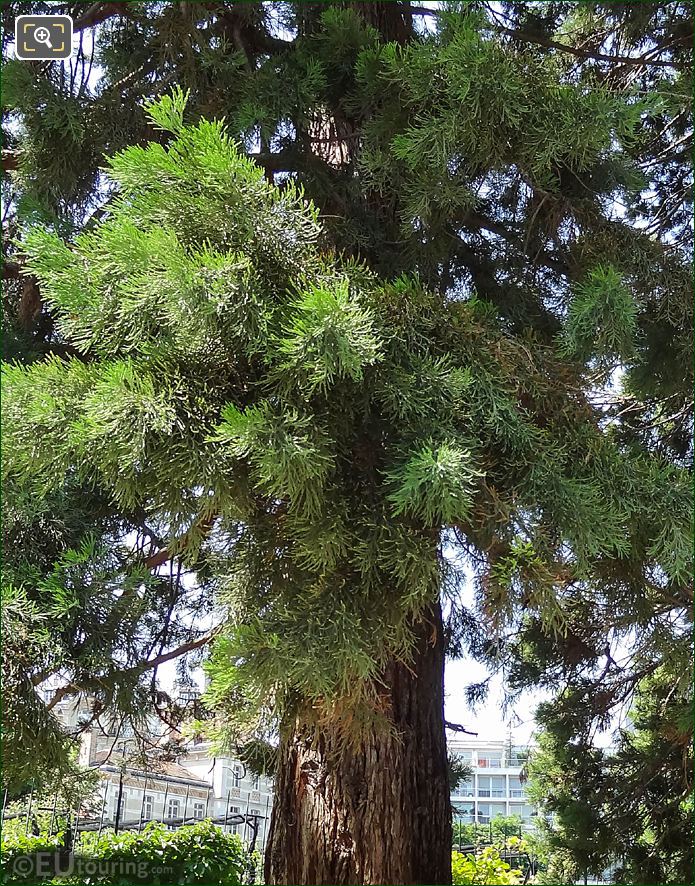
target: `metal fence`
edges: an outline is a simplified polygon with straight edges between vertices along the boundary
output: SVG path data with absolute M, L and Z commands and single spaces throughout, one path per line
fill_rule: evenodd
M 154 822 L 174 829 L 207 821 L 227 832 L 242 826 L 248 839 L 242 838 L 248 859 L 246 883 L 256 883 L 257 869 L 256 848 L 260 851 L 265 847 L 258 845 L 259 830 L 267 820 L 267 815 L 235 813 L 216 815 L 195 816 L 187 815 L 172 817 L 144 815 L 144 802 L 139 816 L 135 818 L 122 818 L 121 813 L 122 784 L 120 785 L 115 816 L 106 816 L 108 790 L 101 799 L 101 809 L 99 814 L 81 808 L 69 809 L 59 806 L 59 798 L 57 794 L 50 805 L 40 805 L 35 799 L 33 790 L 29 793 L 25 806 L 17 810 L 16 803 L 8 804 L 7 790 L 4 792 L 2 804 L 2 822 L 18 821 L 25 835 L 44 833 L 51 836 L 63 833 L 62 849 L 66 851 L 77 850 L 81 834 L 88 833 L 135 831 L 142 832 L 149 823 Z M 40 819 L 44 819 L 44 827 L 40 828 Z

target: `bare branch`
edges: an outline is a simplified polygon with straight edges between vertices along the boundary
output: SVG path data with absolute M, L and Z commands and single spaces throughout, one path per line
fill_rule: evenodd
M 450 730 L 455 732 L 469 734 L 467 735 L 477 736 L 478 732 L 474 732 L 467 729 L 460 724 L 449 722 L 451 721 L 445 721 L 445 727 Z
M 185 545 L 187 539 L 195 533 L 207 534 L 213 526 L 216 515 L 212 514 L 202 519 L 179 539 L 176 540 L 171 544 L 157 551 L 145 560 L 144 565 L 149 569 L 154 569 L 162 565 L 175 556 L 172 552 L 172 548 L 180 546 L 181 544 Z
M 122 677 L 130 676 L 148 671 L 158 667 L 163 664 L 204 646 L 208 644 L 219 631 L 219 627 L 196 639 L 187 642 L 152 659 L 148 659 L 119 672 Z M 52 710 L 64 697 L 89 691 L 91 681 L 87 680 L 84 687 L 71 682 L 56 689 L 51 699 L 47 704 L 47 710 Z

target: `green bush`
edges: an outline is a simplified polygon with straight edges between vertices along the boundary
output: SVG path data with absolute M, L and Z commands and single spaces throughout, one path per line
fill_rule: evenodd
M 63 843 L 63 837 L 61 833 L 51 836 L 27 836 L 14 832 L 8 833 L 3 825 L 2 838 L 0 852 L 0 864 L 3 884 L 28 883 L 35 883 L 37 879 L 35 862 L 24 862 L 26 858 L 35 860 L 38 853 L 45 853 L 53 855 L 61 850 Z
M 506 886 L 521 883 L 521 871 L 511 869 L 509 865 L 501 859 L 498 850 L 494 847 L 487 847 L 476 855 L 467 855 L 457 852 L 452 852 L 452 883 L 456 886 L 469 886 L 469 884 L 485 884 L 485 886 Z
M 239 886 L 249 861 L 239 836 L 226 834 L 208 821 L 171 831 L 159 823 L 151 823 L 141 833 L 133 832 L 92 834 L 85 833 L 76 847 L 74 860 L 61 856 L 61 867 L 73 863 L 67 877 L 44 879 L 44 883 L 77 884 L 158 884 L 208 884 L 212 886 Z M 37 853 L 48 853 L 52 859 L 62 846 L 62 834 L 54 837 L 13 837 L 2 840 L 2 883 L 7 884 L 24 884 L 40 882 Z

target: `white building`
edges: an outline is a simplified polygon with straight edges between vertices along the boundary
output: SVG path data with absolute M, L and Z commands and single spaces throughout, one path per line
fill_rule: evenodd
M 105 721 L 101 717 L 82 732 L 79 763 L 99 769 L 101 776 L 99 797 L 95 806 L 83 812 L 83 826 L 87 826 L 87 815 L 95 828 L 114 828 L 117 820 L 119 829 L 139 829 L 150 820 L 164 821 L 174 826 L 210 818 L 227 832 L 238 833 L 246 843 L 250 843 L 256 828 L 255 847 L 261 849 L 266 842 L 272 805 L 273 787 L 271 778 L 253 775 L 240 760 L 228 755 L 214 756 L 209 742 L 187 739 L 155 718 L 147 725 L 147 746 L 143 751 L 141 734 L 138 742 L 134 729 L 126 723 Z M 76 730 L 91 718 L 90 701 L 83 698 L 64 700 L 56 708 L 56 716 L 68 731 Z
M 212 756 L 209 742 L 200 742 L 187 744 L 186 754 L 180 761 L 183 766 L 197 777 L 207 782 L 211 788 L 211 808 L 210 817 L 217 818 L 228 814 L 233 815 L 251 816 L 259 821 L 257 846 L 265 846 L 273 798 L 273 784 L 270 778 L 256 775 L 248 770 L 243 763 L 230 756 Z M 248 826 L 232 826 L 232 831 L 240 833 L 246 841 L 251 837 Z
M 526 798 L 522 776 L 522 772 L 527 756 L 527 750 L 516 747 L 503 739 L 490 741 L 480 740 L 474 737 L 456 737 L 448 737 L 448 746 L 450 753 L 460 758 L 472 768 L 472 777 L 461 781 L 453 793 L 451 798 L 455 813 L 455 820 L 465 823 L 487 824 L 497 816 L 519 816 L 524 827 L 533 827 L 535 811 Z

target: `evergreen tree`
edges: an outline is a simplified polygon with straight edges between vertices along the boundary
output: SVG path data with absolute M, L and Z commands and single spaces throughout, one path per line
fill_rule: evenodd
M 215 586 L 229 623 L 213 649 L 213 701 L 236 739 L 280 729 L 278 789 L 267 867 L 269 882 L 448 882 L 450 834 L 441 698 L 443 653 L 469 651 L 504 668 L 515 687 L 585 680 L 557 709 L 568 735 L 583 734 L 598 715 L 584 703 L 603 668 L 617 690 L 599 705 L 603 719 L 648 676 L 636 657 L 624 665 L 604 650 L 628 637 L 656 663 L 666 624 L 687 615 L 689 587 L 690 274 L 689 270 L 690 8 L 685 4 L 452 4 L 432 14 L 405 3 L 227 3 L 52 4 L 75 15 L 77 31 L 94 34 L 101 78 L 92 83 L 85 51 L 72 66 L 7 63 L 5 100 L 23 128 L 7 140 L 6 223 L 17 239 L 10 250 L 5 304 L 17 353 L 37 362 L 6 372 L 7 484 L 47 500 L 71 487 L 106 496 L 121 528 L 154 524 L 162 554 L 139 559 L 152 567 L 175 555 Z M 458 578 L 441 555 L 442 532 L 477 564 L 480 589 L 478 613 L 464 611 L 454 594 Z M 166 93 L 176 83 L 189 90 L 185 125 L 180 92 L 143 113 L 141 100 Z M 91 661 L 72 686 L 85 689 L 99 668 Z M 101 157 L 131 143 L 141 144 L 115 156 L 104 178 Z M 441 625 L 440 590 L 451 597 L 450 617 Z M 667 642 L 688 651 L 688 634 L 672 631 Z M 24 4 L 10 4 L 3 12 L 8 26 Z M 78 602 L 89 632 L 100 622 Z M 196 121 L 225 115 L 228 126 Z
M 565 711 L 553 712 L 548 706 L 541 711 L 541 721 L 546 729 L 529 766 L 529 794 L 546 814 L 544 828 L 550 848 L 549 875 L 554 872 L 556 884 L 559 860 L 569 884 L 589 874 L 598 876 L 607 868 L 614 871 L 615 882 L 629 884 L 684 883 L 693 877 L 692 792 L 689 775 L 692 770 L 692 699 L 689 662 L 667 660 L 639 685 L 627 723 L 619 730 L 615 743 L 606 750 L 573 739 Z

